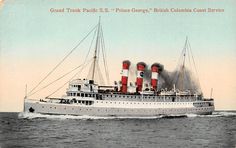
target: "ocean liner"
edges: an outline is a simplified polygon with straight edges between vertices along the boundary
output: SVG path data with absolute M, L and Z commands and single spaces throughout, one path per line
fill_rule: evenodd
M 204 98 L 202 93 L 195 88 L 190 86 L 194 83 L 190 81 L 190 85 L 185 85 L 187 72 L 185 65 L 187 53 L 189 51 L 188 46 L 188 40 L 186 39 L 185 45 L 181 55 L 179 70 L 174 74 L 176 78 L 172 78 L 168 76 L 164 77 L 164 69 L 162 65 L 158 63 L 151 64 L 150 68 L 143 62 L 137 63 L 135 71 L 136 71 L 136 83 L 129 82 L 130 68 L 131 63 L 127 60 L 123 61 L 122 66 L 121 81 L 117 82 L 115 81 L 113 85 L 103 85 L 96 80 L 96 76 L 101 74 L 98 62 L 99 57 L 102 52 L 104 60 L 104 42 L 100 19 L 99 17 L 99 22 L 86 36 L 78 45 L 74 48 L 49 72 L 47 76 L 42 79 L 29 93 L 26 93 L 24 100 L 24 111 L 27 112 L 47 114 L 78 115 L 79 116 L 83 115 L 96 116 L 140 116 L 147 117 L 151 116 L 168 115 L 203 114 L 205 115 L 210 114 L 214 111 L 214 101 L 212 97 L 208 98 Z M 93 56 L 91 60 L 90 75 L 87 79 L 76 79 L 76 75 L 75 75 L 59 89 L 66 85 L 70 86 L 66 89 L 66 94 L 61 97 L 51 97 L 58 89 L 47 97 L 39 99 L 32 99 L 31 96 L 41 90 L 47 88 L 51 83 L 37 90 L 38 86 L 58 67 L 63 63 L 63 62 L 80 44 L 91 32 L 94 32 L 95 44 Z M 109 78 L 108 68 L 105 59 L 104 63 L 106 78 Z M 144 78 L 146 73 L 149 73 L 148 78 L 144 84 Z M 86 62 L 83 62 L 82 67 L 79 72 L 82 72 Z M 78 67 L 72 70 L 73 71 L 78 70 Z M 66 72 L 62 77 L 68 74 Z M 55 81 L 60 79 L 61 77 L 55 80 Z

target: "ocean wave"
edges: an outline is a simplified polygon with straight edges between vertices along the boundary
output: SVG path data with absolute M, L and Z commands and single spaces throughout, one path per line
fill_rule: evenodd
M 56 119 L 63 119 L 61 120 L 68 119 L 79 119 L 83 120 L 94 119 L 150 119 L 167 118 L 172 118 L 177 117 L 175 118 L 182 117 L 184 116 L 180 115 L 182 116 L 177 115 L 173 115 L 167 116 L 166 115 L 154 116 L 145 117 L 141 116 L 93 116 L 85 115 L 81 116 L 71 115 L 51 115 L 47 114 L 33 113 L 26 112 L 22 112 L 18 114 L 18 118 L 25 119 L 34 119 L 39 118 Z
M 186 117 L 190 118 L 199 117 L 222 117 L 227 116 L 225 117 L 232 116 L 236 116 L 236 112 L 220 111 L 216 111 L 218 112 L 213 112 L 213 114 L 211 115 L 198 115 L 194 114 L 176 115 L 171 115 L 165 116 L 167 115 L 152 116 L 146 117 L 140 116 L 105 116 L 107 117 L 99 116 L 91 116 L 85 115 L 81 116 L 71 115 L 53 115 L 36 113 L 22 112 L 18 114 L 18 117 L 22 119 L 33 119 L 38 118 L 55 119 L 63 119 L 61 120 L 70 119 L 75 119 L 86 120 L 93 119 L 91 120 L 102 119 L 152 119 L 169 118 L 179 118 Z
M 186 114 L 186 116 L 191 118 L 192 117 L 223 117 L 236 116 L 236 112 L 230 111 L 216 111 L 214 112 L 210 115 L 202 115 L 190 114 Z

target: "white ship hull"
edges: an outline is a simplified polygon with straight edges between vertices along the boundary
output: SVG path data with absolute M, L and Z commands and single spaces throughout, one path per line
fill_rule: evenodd
M 95 100 L 92 105 L 87 105 L 75 103 L 76 104 L 64 104 L 44 102 L 26 99 L 24 108 L 25 112 L 30 112 L 46 114 L 74 115 L 78 115 L 78 116 L 82 115 L 99 116 L 144 116 L 171 115 L 175 115 L 198 114 L 205 114 L 203 115 L 211 114 L 214 110 L 214 106 L 209 106 L 210 102 L 206 101 L 181 102 L 157 102 L 129 101 L 125 101 Z

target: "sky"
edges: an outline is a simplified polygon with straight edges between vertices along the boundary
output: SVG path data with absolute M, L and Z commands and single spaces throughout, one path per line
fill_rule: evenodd
M 235 110 L 236 108 L 236 40 L 236 12 L 234 0 L 127 0 L 70 0 L 66 1 L 58 0 L 41 0 L 37 1 L 23 0 L 16 1 L 12 0 L 0 0 L 0 111 L 22 111 L 25 93 L 26 84 L 29 91 L 39 83 L 39 81 L 76 45 L 97 23 L 100 15 L 106 47 L 106 51 L 111 83 L 116 80 L 120 80 L 121 65 L 122 61 L 127 59 L 135 64 L 140 61 L 143 61 L 150 65 L 156 62 L 161 62 L 168 71 L 173 71 L 177 64 L 178 59 L 183 48 L 186 36 L 188 36 L 194 55 L 202 90 L 205 97 L 209 97 L 211 89 L 213 87 L 213 96 L 215 100 L 216 109 L 221 110 Z M 87 52 L 93 35 L 91 35 L 73 53 L 47 80 L 43 86 L 75 67 L 82 63 Z M 153 12 L 154 8 L 171 9 L 209 9 L 223 9 L 225 12 Z M 32 96 L 32 99 L 37 99 L 45 97 L 67 81 L 71 75 L 47 89 Z M 97 12 L 74 12 L 70 13 L 66 12 L 66 8 L 77 9 L 94 9 L 107 8 L 110 12 L 105 13 Z M 132 12 L 115 12 L 112 9 L 148 9 L 150 13 Z M 60 96 L 65 93 L 66 86 L 55 95 Z M 64 9 L 65 12 L 49 12 L 53 9 Z M 86 77 L 86 74 L 81 74 L 80 78 Z

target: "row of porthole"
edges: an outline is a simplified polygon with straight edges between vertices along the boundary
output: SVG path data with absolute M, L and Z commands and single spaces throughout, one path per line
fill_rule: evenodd
M 103 97 L 112 97 L 116 98 L 118 96 L 119 98 L 123 97 L 124 98 L 139 98 L 139 99 L 143 98 L 148 99 L 146 98 L 153 99 L 171 99 L 174 97 L 167 97 L 169 96 L 161 97 L 162 98 L 158 97 L 158 98 L 154 96 L 143 96 L 145 97 L 137 96 L 138 97 L 134 96 L 130 96 L 126 95 L 128 96 L 124 95 L 123 95 L 107 95 Z M 187 97 L 178 98 L 180 97 L 176 98 L 177 99 L 190 99 Z
M 138 96 L 140 97 L 133 96 L 135 97 L 131 96 L 130 97 L 128 96 L 123 96 L 123 98 L 131 98 L 132 100 L 132 98 L 136 99 L 134 98 L 139 99 L 153 99 L 157 100 L 156 99 L 163 100 L 167 99 L 165 100 L 170 100 L 173 98 L 169 97 L 164 97 L 166 98 L 162 97 L 164 98 L 150 97 L 145 97 L 147 96 L 143 97 Z M 114 97 L 110 96 L 113 98 L 117 98 L 115 95 Z M 119 98 L 122 98 L 122 96 L 119 96 Z M 109 98 L 108 95 L 107 98 Z
M 168 109 L 171 111 L 185 111 L 190 109 Z M 207 110 L 207 108 L 199 108 L 195 109 L 200 111 L 201 110 Z M 158 109 L 160 110 L 153 110 L 156 112 L 157 111 L 162 111 L 162 109 Z M 149 111 L 150 112 L 154 111 L 152 110 L 148 110 L 147 113 Z M 93 109 L 86 109 L 87 111 L 90 110 L 90 111 Z M 120 109 L 116 110 L 113 111 L 118 111 L 118 113 Z M 134 111 L 132 109 L 130 110 L 129 108 L 129 111 Z M 98 108 L 97 111 L 100 111 Z M 107 112 L 107 109 L 104 110 Z M 80 111 L 83 109 L 79 109 Z M 44 106 L 41 107 L 44 108 Z M 53 108 L 56 109 L 56 107 Z M 65 108 L 64 108 L 65 110 L 67 109 Z M 74 110 L 74 108 L 71 109 Z M 192 109 L 191 109 L 189 110 L 194 110 Z M 143 110 L 144 112 L 146 111 L 144 110 Z M 52 108 L 51 106 L 50 109 Z M 126 111 L 125 109 L 124 111 Z
M 206 104 L 206 102 L 202 102 L 200 103 L 195 103 L 193 104 L 203 105 L 201 104 Z
M 65 106 L 64 110 L 68 109 L 66 108 Z M 88 110 L 93 110 L 91 109 L 85 109 Z M 53 107 L 50 107 L 51 110 Z M 57 109 L 55 106 L 54 109 Z M 41 107 L 44 108 L 44 106 Z M 71 109 L 74 110 L 74 108 Z M 81 110 L 83 109 L 78 109 Z
M 140 103 L 143 104 L 157 105 L 188 105 L 192 103 L 156 103 L 158 104 L 154 103 L 149 103 L 145 102 L 147 103 Z M 120 103 L 122 102 L 118 102 L 117 104 L 133 104 L 131 103 L 125 102 L 127 103 L 124 102 Z M 139 103 L 132 103 L 135 104 L 141 104 Z M 100 101 L 100 103 L 103 103 L 103 101 Z M 108 104 L 106 103 L 110 103 L 106 101 L 105 103 Z M 99 103 L 97 100 L 96 103 Z M 110 102 L 111 105 L 113 102 Z M 115 104 L 117 103 L 115 101 L 114 104 Z
M 189 109 L 169 109 L 171 111 L 184 111 L 189 110 Z M 200 111 L 201 110 L 206 110 L 209 108 L 197 108 L 196 110 Z M 158 109 L 160 110 L 154 110 L 156 112 L 156 111 L 160 111 L 163 109 Z M 90 110 L 90 111 L 93 109 L 86 109 L 87 111 Z M 154 111 L 152 110 L 147 110 L 150 112 Z M 113 111 L 118 111 L 118 113 L 120 109 L 116 110 Z M 96 111 L 101 111 L 99 109 Z M 129 109 L 130 111 L 134 111 L 131 109 L 131 110 Z M 107 109 L 104 110 L 107 112 Z M 79 109 L 80 111 L 83 109 Z M 44 108 L 44 106 L 41 107 Z M 49 108 L 52 109 L 52 107 Z M 56 109 L 56 107 L 53 108 Z M 65 108 L 64 108 L 65 110 L 67 109 Z M 71 109 L 74 110 L 74 108 Z M 192 110 L 194 109 L 190 109 L 191 110 Z M 144 109 L 143 111 L 145 111 Z M 125 110 L 124 109 L 124 111 L 125 111 Z

